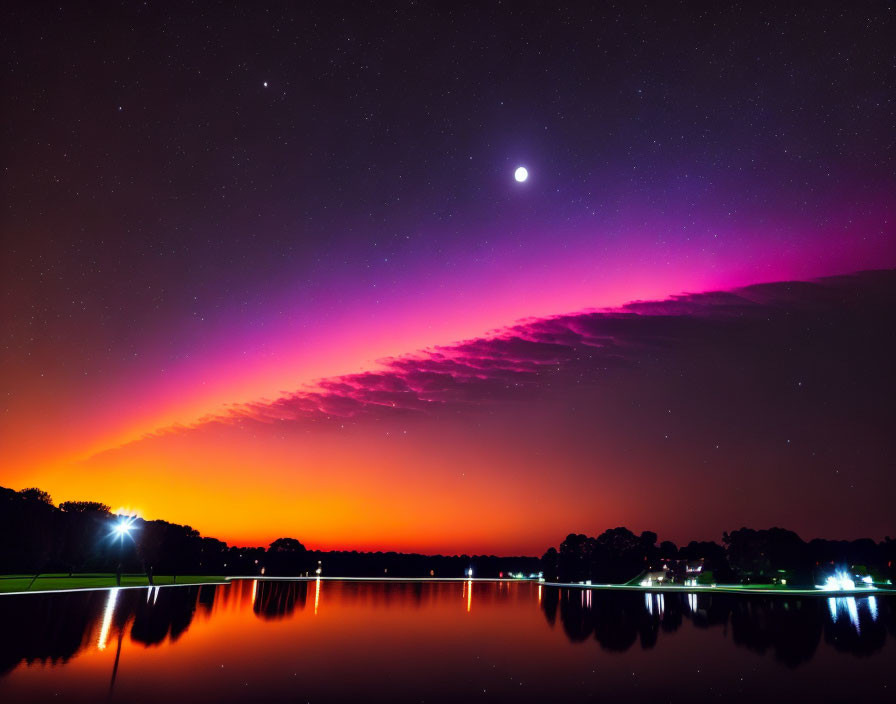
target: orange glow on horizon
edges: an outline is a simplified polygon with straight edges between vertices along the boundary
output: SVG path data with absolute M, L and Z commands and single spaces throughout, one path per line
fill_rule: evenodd
M 95 388 L 80 380 L 71 395 L 95 403 L 80 415 L 50 403 L 56 390 L 50 383 L 20 402 L 27 412 L 2 429 L 2 440 L 16 439 L 4 460 L 2 483 L 14 489 L 36 486 L 49 492 L 57 504 L 69 500 L 93 500 L 146 517 L 190 525 L 203 535 L 241 546 L 265 546 L 280 537 L 295 537 L 311 549 L 375 550 L 452 554 L 538 555 L 572 531 L 596 534 L 614 525 L 661 532 L 661 539 L 719 539 L 721 530 L 739 523 L 776 523 L 784 513 L 772 500 L 758 502 L 727 479 L 732 476 L 756 476 L 757 467 L 776 477 L 787 477 L 793 460 L 769 432 L 742 438 L 757 415 L 710 398 L 694 403 L 692 388 L 705 386 L 699 376 L 649 373 L 657 355 L 637 356 L 637 350 L 651 349 L 656 337 L 599 336 L 571 347 L 572 357 L 554 356 L 565 343 L 537 342 L 549 361 L 514 356 L 538 327 L 564 323 L 545 319 L 523 324 L 512 333 L 400 361 L 382 372 L 328 380 L 329 388 L 349 389 L 243 408 L 243 415 L 145 436 L 159 422 L 198 417 L 223 400 L 255 398 L 279 385 L 288 369 L 373 369 L 375 365 L 362 363 L 358 330 L 341 333 L 355 341 L 337 354 L 327 341 L 311 356 L 251 365 L 231 379 L 232 361 L 224 359 L 189 361 L 156 390 L 148 378 L 132 390 L 118 378 L 100 379 Z M 434 329 L 405 329 L 392 340 L 381 326 L 364 350 L 397 352 L 410 340 L 464 329 L 455 317 Z M 680 509 L 695 500 L 694 485 L 673 482 L 673 477 L 700 476 L 700 495 L 717 497 L 694 512 Z M 714 358 L 735 384 L 749 359 L 731 361 L 728 347 Z M 456 350 L 474 351 L 459 375 L 431 371 L 457 368 Z M 663 361 L 671 366 L 687 364 L 692 350 L 682 348 Z M 122 444 L 112 447 L 96 439 L 120 431 Z M 438 378 L 432 398 L 417 393 Z M 720 408 L 741 422 L 720 423 Z M 614 316 L 595 316 L 599 332 Z M 626 320 L 650 320 L 653 314 L 631 315 Z M 597 366 L 587 366 L 593 349 Z M 407 377 L 395 371 L 409 365 Z

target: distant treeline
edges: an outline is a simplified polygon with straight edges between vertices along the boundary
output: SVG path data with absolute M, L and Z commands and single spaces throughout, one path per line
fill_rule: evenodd
M 387 552 L 311 551 L 295 538 L 279 538 L 267 547 L 229 547 L 225 542 L 201 535 L 190 526 L 137 519 L 128 536 L 116 536 L 113 529 L 119 520 L 106 505 L 96 502 L 65 502 L 56 507 L 48 493 L 34 488 L 17 491 L 0 487 L 0 573 L 124 571 L 154 574 L 313 576 L 318 570 L 330 576 L 463 577 L 472 569 L 476 577 L 492 577 L 543 572 L 547 581 L 621 583 L 675 562 L 701 562 L 700 580 L 720 583 L 785 581 L 794 586 L 818 584 L 823 575 L 835 569 L 857 570 L 877 581 L 895 580 L 896 542 L 888 537 L 879 544 L 870 539 L 839 541 L 816 539 L 806 543 L 794 532 L 778 528 L 759 530 L 744 528 L 724 533 L 722 543 L 693 541 L 681 548 L 669 541 L 657 542 L 657 534 L 648 530 L 638 535 L 623 527 L 608 530 L 596 537 L 570 533 L 558 548 L 551 547 L 542 557 L 457 556 L 427 555 Z
M 281 537 L 266 548 L 228 546 L 224 541 L 202 536 L 192 527 L 159 520 L 148 521 L 136 519 L 128 536 L 115 536 L 114 528 L 119 519 L 102 503 L 86 501 L 63 502 L 57 508 L 47 492 L 34 488 L 17 491 L 0 487 L 0 574 L 51 572 L 145 572 L 149 575 L 260 575 L 287 576 L 314 575 L 319 567 L 324 575 L 405 577 L 416 576 L 461 577 L 471 568 L 475 576 L 490 577 L 522 572 L 527 575 L 541 569 L 538 557 L 457 556 L 427 555 L 388 552 L 310 551 L 297 539 Z
M 543 570 L 548 581 L 611 583 L 625 582 L 653 569 L 679 561 L 701 562 L 698 581 L 718 583 L 769 583 L 784 580 L 789 586 L 810 586 L 822 583 L 825 576 L 836 570 L 865 574 L 878 583 L 896 577 L 896 541 L 888 537 L 879 543 L 867 538 L 848 541 L 817 539 L 805 542 L 794 531 L 778 528 L 759 530 L 744 528 L 724 533 L 721 545 L 712 541 L 693 541 L 680 548 L 670 541 L 657 542 L 657 534 L 648 530 L 637 535 L 622 526 L 606 531 L 596 538 L 580 534 L 569 534 L 558 548 L 551 547 L 542 557 Z

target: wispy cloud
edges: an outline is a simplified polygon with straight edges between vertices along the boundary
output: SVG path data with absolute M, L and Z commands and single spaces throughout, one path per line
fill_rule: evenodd
M 774 351 L 799 348 L 809 332 L 824 338 L 826 326 L 837 336 L 854 336 L 881 322 L 879 316 L 893 304 L 896 274 L 889 272 L 870 272 L 809 282 L 780 282 L 727 291 L 682 295 L 662 301 L 636 302 L 614 310 L 597 310 L 524 321 L 488 336 L 382 361 L 376 370 L 320 380 L 316 385 L 269 400 L 239 405 L 198 424 L 305 423 L 386 418 L 403 415 L 431 416 L 487 407 L 494 404 L 540 395 L 557 397 L 572 388 L 603 383 L 614 369 L 653 365 L 693 349 L 696 356 L 684 364 L 696 364 L 715 355 L 727 355 L 729 367 L 753 374 L 775 367 Z M 815 350 L 821 357 L 813 363 L 823 363 L 825 350 Z
M 787 525 L 807 534 L 884 535 L 891 529 L 896 383 L 891 367 L 896 356 L 896 270 L 798 283 L 782 282 L 524 321 L 489 335 L 382 361 L 377 369 L 325 379 L 272 400 L 237 405 L 192 425 L 160 430 L 148 437 L 92 456 L 78 466 L 106 485 L 121 483 L 122 496 L 157 486 L 191 505 L 206 502 L 212 486 L 220 503 L 248 521 L 252 510 L 282 517 L 282 530 L 292 531 L 296 515 L 316 516 L 320 540 L 349 540 L 373 530 L 369 511 L 380 510 L 380 522 L 412 521 L 440 534 L 461 514 L 470 533 L 494 536 L 498 525 L 509 545 L 533 528 L 530 507 L 552 503 L 540 527 L 558 534 L 593 525 L 673 526 L 682 535 L 710 537 L 731 524 Z

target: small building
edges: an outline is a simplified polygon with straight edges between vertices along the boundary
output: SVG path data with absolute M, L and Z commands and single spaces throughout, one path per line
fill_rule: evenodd
M 659 569 L 649 570 L 641 581 L 641 586 L 651 586 L 667 584 L 671 582 L 670 577 L 670 571 L 664 565 Z
M 697 584 L 700 577 L 704 570 L 704 560 L 701 558 L 696 560 L 663 560 L 659 566 L 648 571 L 643 581 L 649 581 L 653 584 L 670 584 L 692 586 Z

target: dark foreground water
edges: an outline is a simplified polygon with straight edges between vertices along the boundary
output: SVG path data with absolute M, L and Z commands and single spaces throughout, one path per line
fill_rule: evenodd
M 395 701 L 438 702 L 495 701 L 707 701 L 748 702 L 893 701 L 896 694 L 896 601 L 893 597 L 807 598 L 593 592 L 545 587 L 530 583 L 450 583 L 266 582 L 244 581 L 218 586 L 105 591 L 0 597 L 0 702 L 248 702 Z

